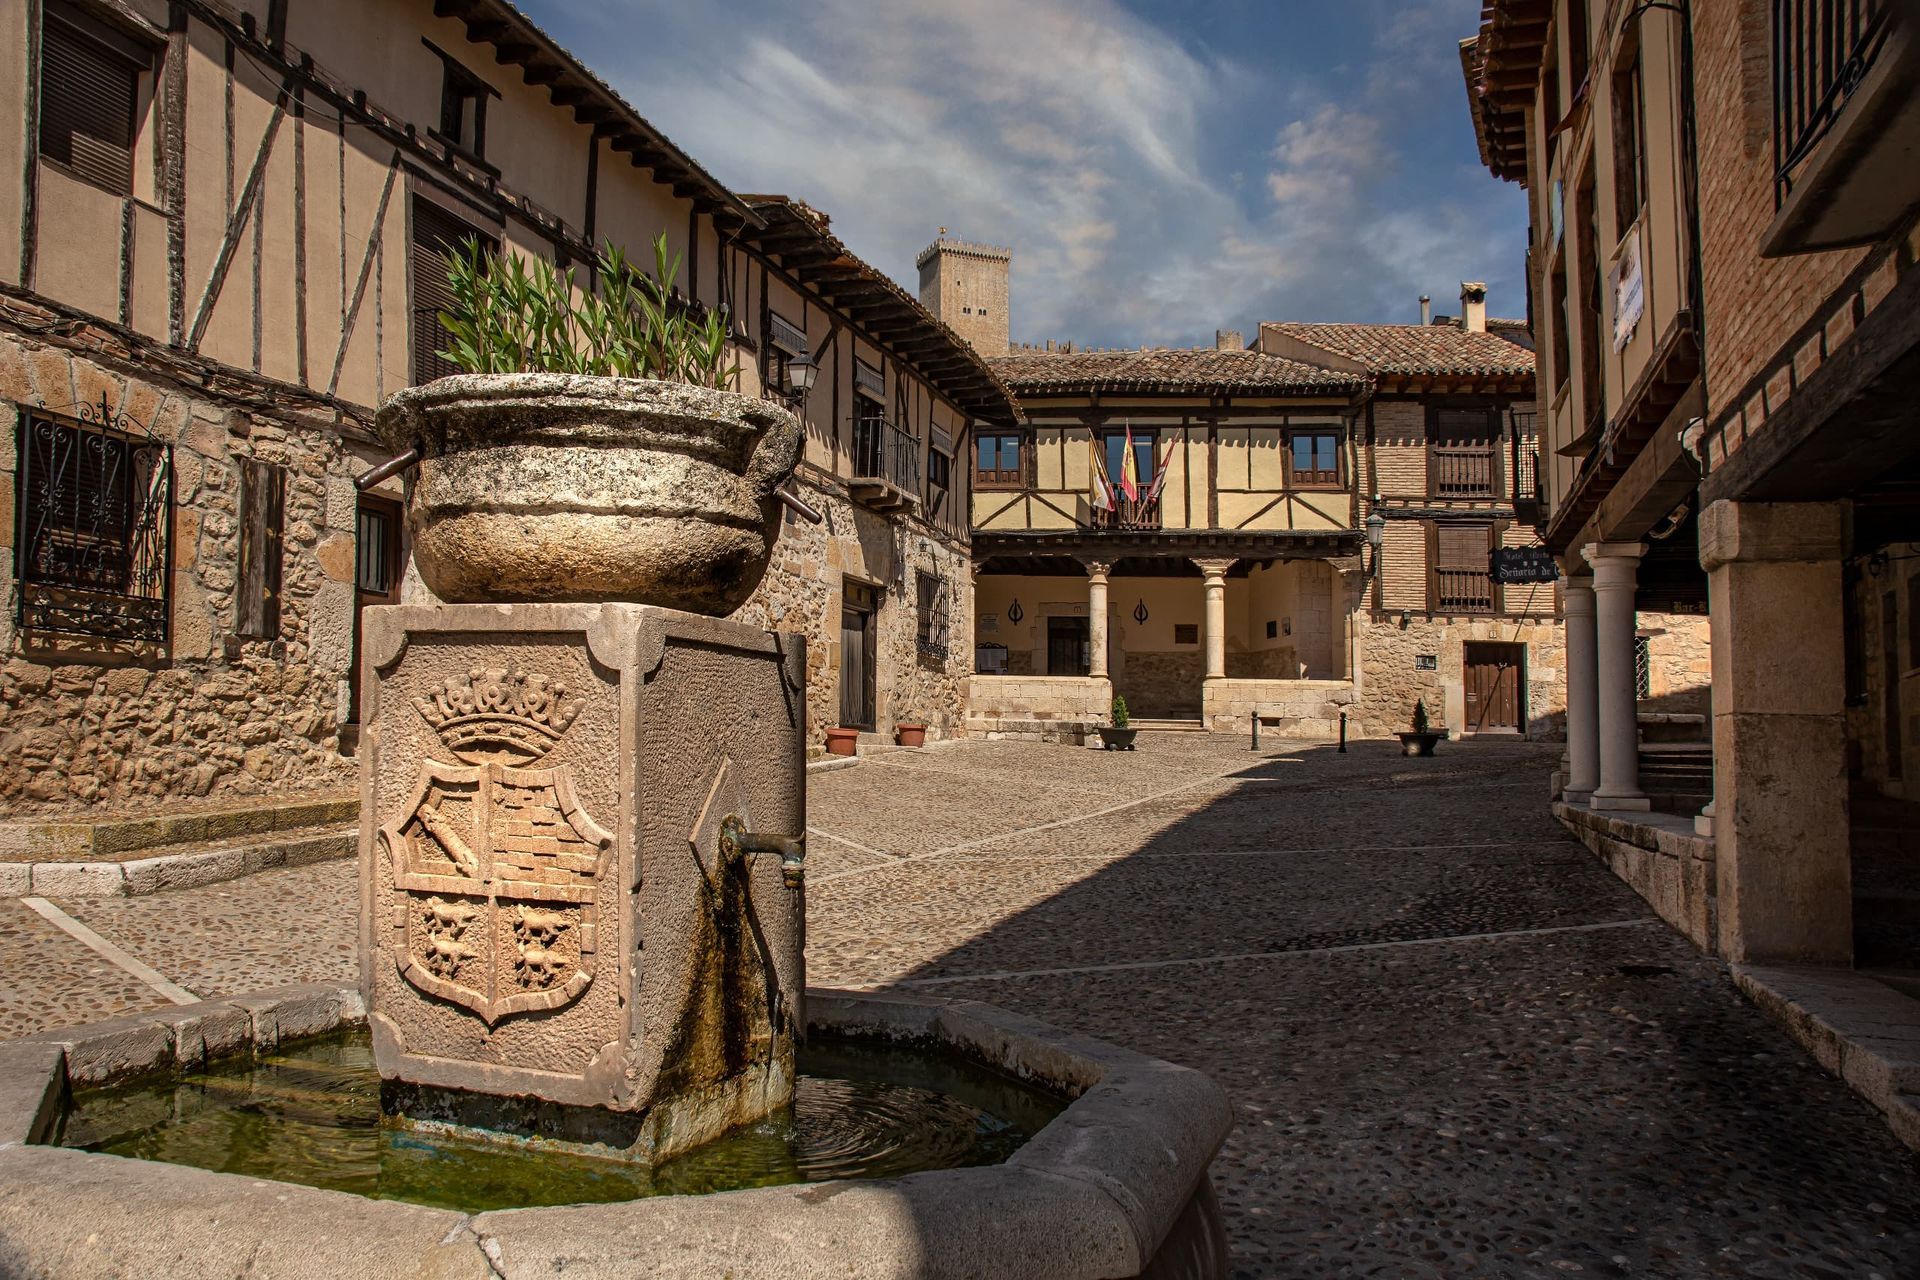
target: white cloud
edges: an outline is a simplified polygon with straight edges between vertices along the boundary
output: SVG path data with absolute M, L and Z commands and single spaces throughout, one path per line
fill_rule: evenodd
M 1015 249 L 1012 316 L 1015 338 L 1068 337 L 1104 345 L 1208 341 L 1213 329 L 1277 318 L 1388 318 L 1411 313 L 1413 295 L 1463 277 L 1512 280 L 1519 274 L 1513 197 L 1468 173 L 1451 195 L 1399 189 L 1393 123 L 1408 111 L 1466 110 L 1450 37 L 1473 29 L 1475 0 L 1386 1 L 1369 70 L 1313 86 L 1268 84 L 1257 69 L 1196 50 L 1109 0 L 826 0 L 689 5 L 648 2 L 538 13 L 548 21 L 574 23 L 562 33 L 647 116 L 738 191 L 782 191 L 824 208 L 855 250 L 912 287 L 912 259 L 940 227 Z M 1244 135 L 1252 151 L 1221 157 L 1222 140 Z M 1246 170 L 1266 147 L 1264 184 Z M 1248 122 L 1270 119 L 1268 144 Z

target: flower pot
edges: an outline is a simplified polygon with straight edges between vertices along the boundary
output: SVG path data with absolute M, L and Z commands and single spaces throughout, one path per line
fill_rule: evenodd
M 1098 731 L 1103 743 L 1103 749 L 1110 751 L 1135 751 L 1134 743 L 1138 730 L 1130 727 L 1117 728 L 1101 726 Z
M 850 757 L 856 755 L 858 728 L 831 727 L 826 730 L 826 749 L 829 754 Z
M 774 489 L 792 473 L 803 439 L 798 419 L 777 405 L 735 393 L 666 382 L 542 373 L 452 376 L 398 393 L 379 409 L 376 429 L 395 453 L 414 447 L 422 460 L 408 500 L 415 561 L 428 588 L 447 602 L 634 601 L 718 616 L 733 612 L 751 593 L 763 575 L 780 524 Z
M 1402 732 L 1397 735 L 1402 742 L 1404 755 L 1411 757 L 1429 757 L 1434 755 L 1438 741 L 1446 738 L 1445 730 L 1439 731 Z
M 896 724 L 895 739 L 898 746 L 905 747 L 920 747 L 924 745 L 926 732 L 926 724 Z

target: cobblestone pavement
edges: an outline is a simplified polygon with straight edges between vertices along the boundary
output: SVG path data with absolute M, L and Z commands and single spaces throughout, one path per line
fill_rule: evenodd
M 809 975 L 820 985 L 896 986 L 990 1001 L 1207 1070 L 1233 1095 L 1238 1123 L 1215 1165 L 1239 1276 L 1920 1277 L 1920 1160 L 1894 1140 L 1873 1110 L 1816 1067 L 1735 992 L 1721 965 L 1700 957 L 1547 817 L 1543 797 L 1554 750 L 1523 744 L 1450 744 L 1432 761 L 1408 761 L 1381 744 L 1249 752 L 1243 740 L 1144 734 L 1138 753 L 1113 755 L 1038 744 L 972 743 L 887 757 L 810 780 Z M 353 972 L 352 865 L 346 862 L 275 872 L 183 894 L 57 904 L 174 981 L 202 994 Z M 0 1027 L 9 1033 L 160 1000 L 17 903 L 0 903 Z

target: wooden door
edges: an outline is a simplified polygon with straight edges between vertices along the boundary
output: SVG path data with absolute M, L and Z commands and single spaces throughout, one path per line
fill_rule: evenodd
M 1090 620 L 1083 617 L 1050 617 L 1048 621 L 1048 675 L 1085 677 L 1090 672 Z
M 1466 717 L 1465 732 L 1518 733 L 1524 731 L 1524 645 L 1474 642 L 1465 644 L 1463 679 Z
M 842 621 L 840 680 L 841 726 L 872 730 L 875 726 L 874 707 L 873 589 L 862 584 L 848 583 L 845 588 Z
M 1883 596 L 1882 609 L 1884 660 L 1882 666 L 1882 678 L 1886 773 L 1890 779 L 1902 778 L 1904 770 L 1899 675 L 1900 665 L 1897 596 L 1889 591 Z M 1920 618 L 1915 618 L 1911 625 L 1920 626 Z

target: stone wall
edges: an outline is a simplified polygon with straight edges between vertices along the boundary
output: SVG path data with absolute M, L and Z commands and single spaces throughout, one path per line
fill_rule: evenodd
M 1378 737 L 1406 729 L 1416 701 L 1425 701 L 1431 721 L 1457 735 L 1465 722 L 1464 645 L 1471 640 L 1525 645 L 1527 737 L 1556 740 L 1565 735 L 1564 630 L 1558 618 L 1418 618 L 1402 628 L 1397 615 L 1367 616 L 1356 616 L 1361 670 L 1359 704 L 1361 733 Z M 1436 661 L 1433 670 L 1421 669 L 1420 658 L 1429 655 Z
M 1636 615 L 1637 634 L 1647 637 L 1649 656 L 1649 688 L 1642 708 L 1663 713 L 1710 715 L 1711 676 L 1710 625 L 1707 616 L 1642 611 Z
M 167 645 L 119 644 L 16 630 L 17 585 L 9 577 L 0 633 L 0 807 L 18 814 L 88 807 L 140 809 L 188 797 L 237 796 L 346 787 L 353 771 L 337 749 L 352 642 L 356 494 L 350 478 L 379 458 L 380 451 L 344 440 L 336 413 L 309 405 L 305 421 L 283 402 L 273 410 L 190 392 L 176 382 L 12 331 L 0 333 L 0 397 L 70 415 L 105 398 L 109 408 L 174 446 L 171 642 Z M 235 636 L 240 462 L 246 458 L 285 468 L 284 552 L 279 635 L 269 641 Z M 8 509 L 0 523 L 1 557 L 11 575 L 16 475 L 15 428 L 0 430 L 0 488 Z
M 1198 647 L 1172 651 L 1117 652 L 1112 659 L 1112 676 L 1115 692 L 1127 700 L 1130 714 L 1137 717 L 1160 718 L 1197 716 L 1201 708 L 1201 687 L 1205 672 L 1205 655 Z M 1229 654 L 1230 663 L 1235 658 L 1245 661 L 1248 654 Z
M 1250 734 L 1253 715 L 1260 715 L 1264 731 L 1271 729 L 1276 736 L 1329 742 L 1338 738 L 1340 714 L 1351 711 L 1355 691 L 1348 681 L 1235 679 L 1230 677 L 1206 682 L 1202 718 L 1207 728 L 1214 732 Z
M 808 742 L 811 750 L 822 747 L 825 728 L 840 724 L 841 623 L 845 586 L 850 581 L 874 586 L 879 606 L 875 620 L 876 727 L 887 738 L 900 723 L 924 723 L 930 740 L 958 735 L 964 722 L 966 685 L 972 671 L 974 630 L 970 556 L 966 548 L 916 517 L 880 514 L 855 504 L 829 474 L 803 463 L 795 487 L 826 519 L 818 525 L 786 515 L 766 576 L 733 620 L 804 636 L 808 645 Z M 949 604 L 945 652 L 922 652 L 918 643 L 918 575 L 924 571 L 939 578 Z
M 1082 743 L 1093 726 L 1109 723 L 1113 688 L 1107 680 L 1089 677 L 1013 676 L 973 675 L 969 681 L 966 725 L 969 736 Z

